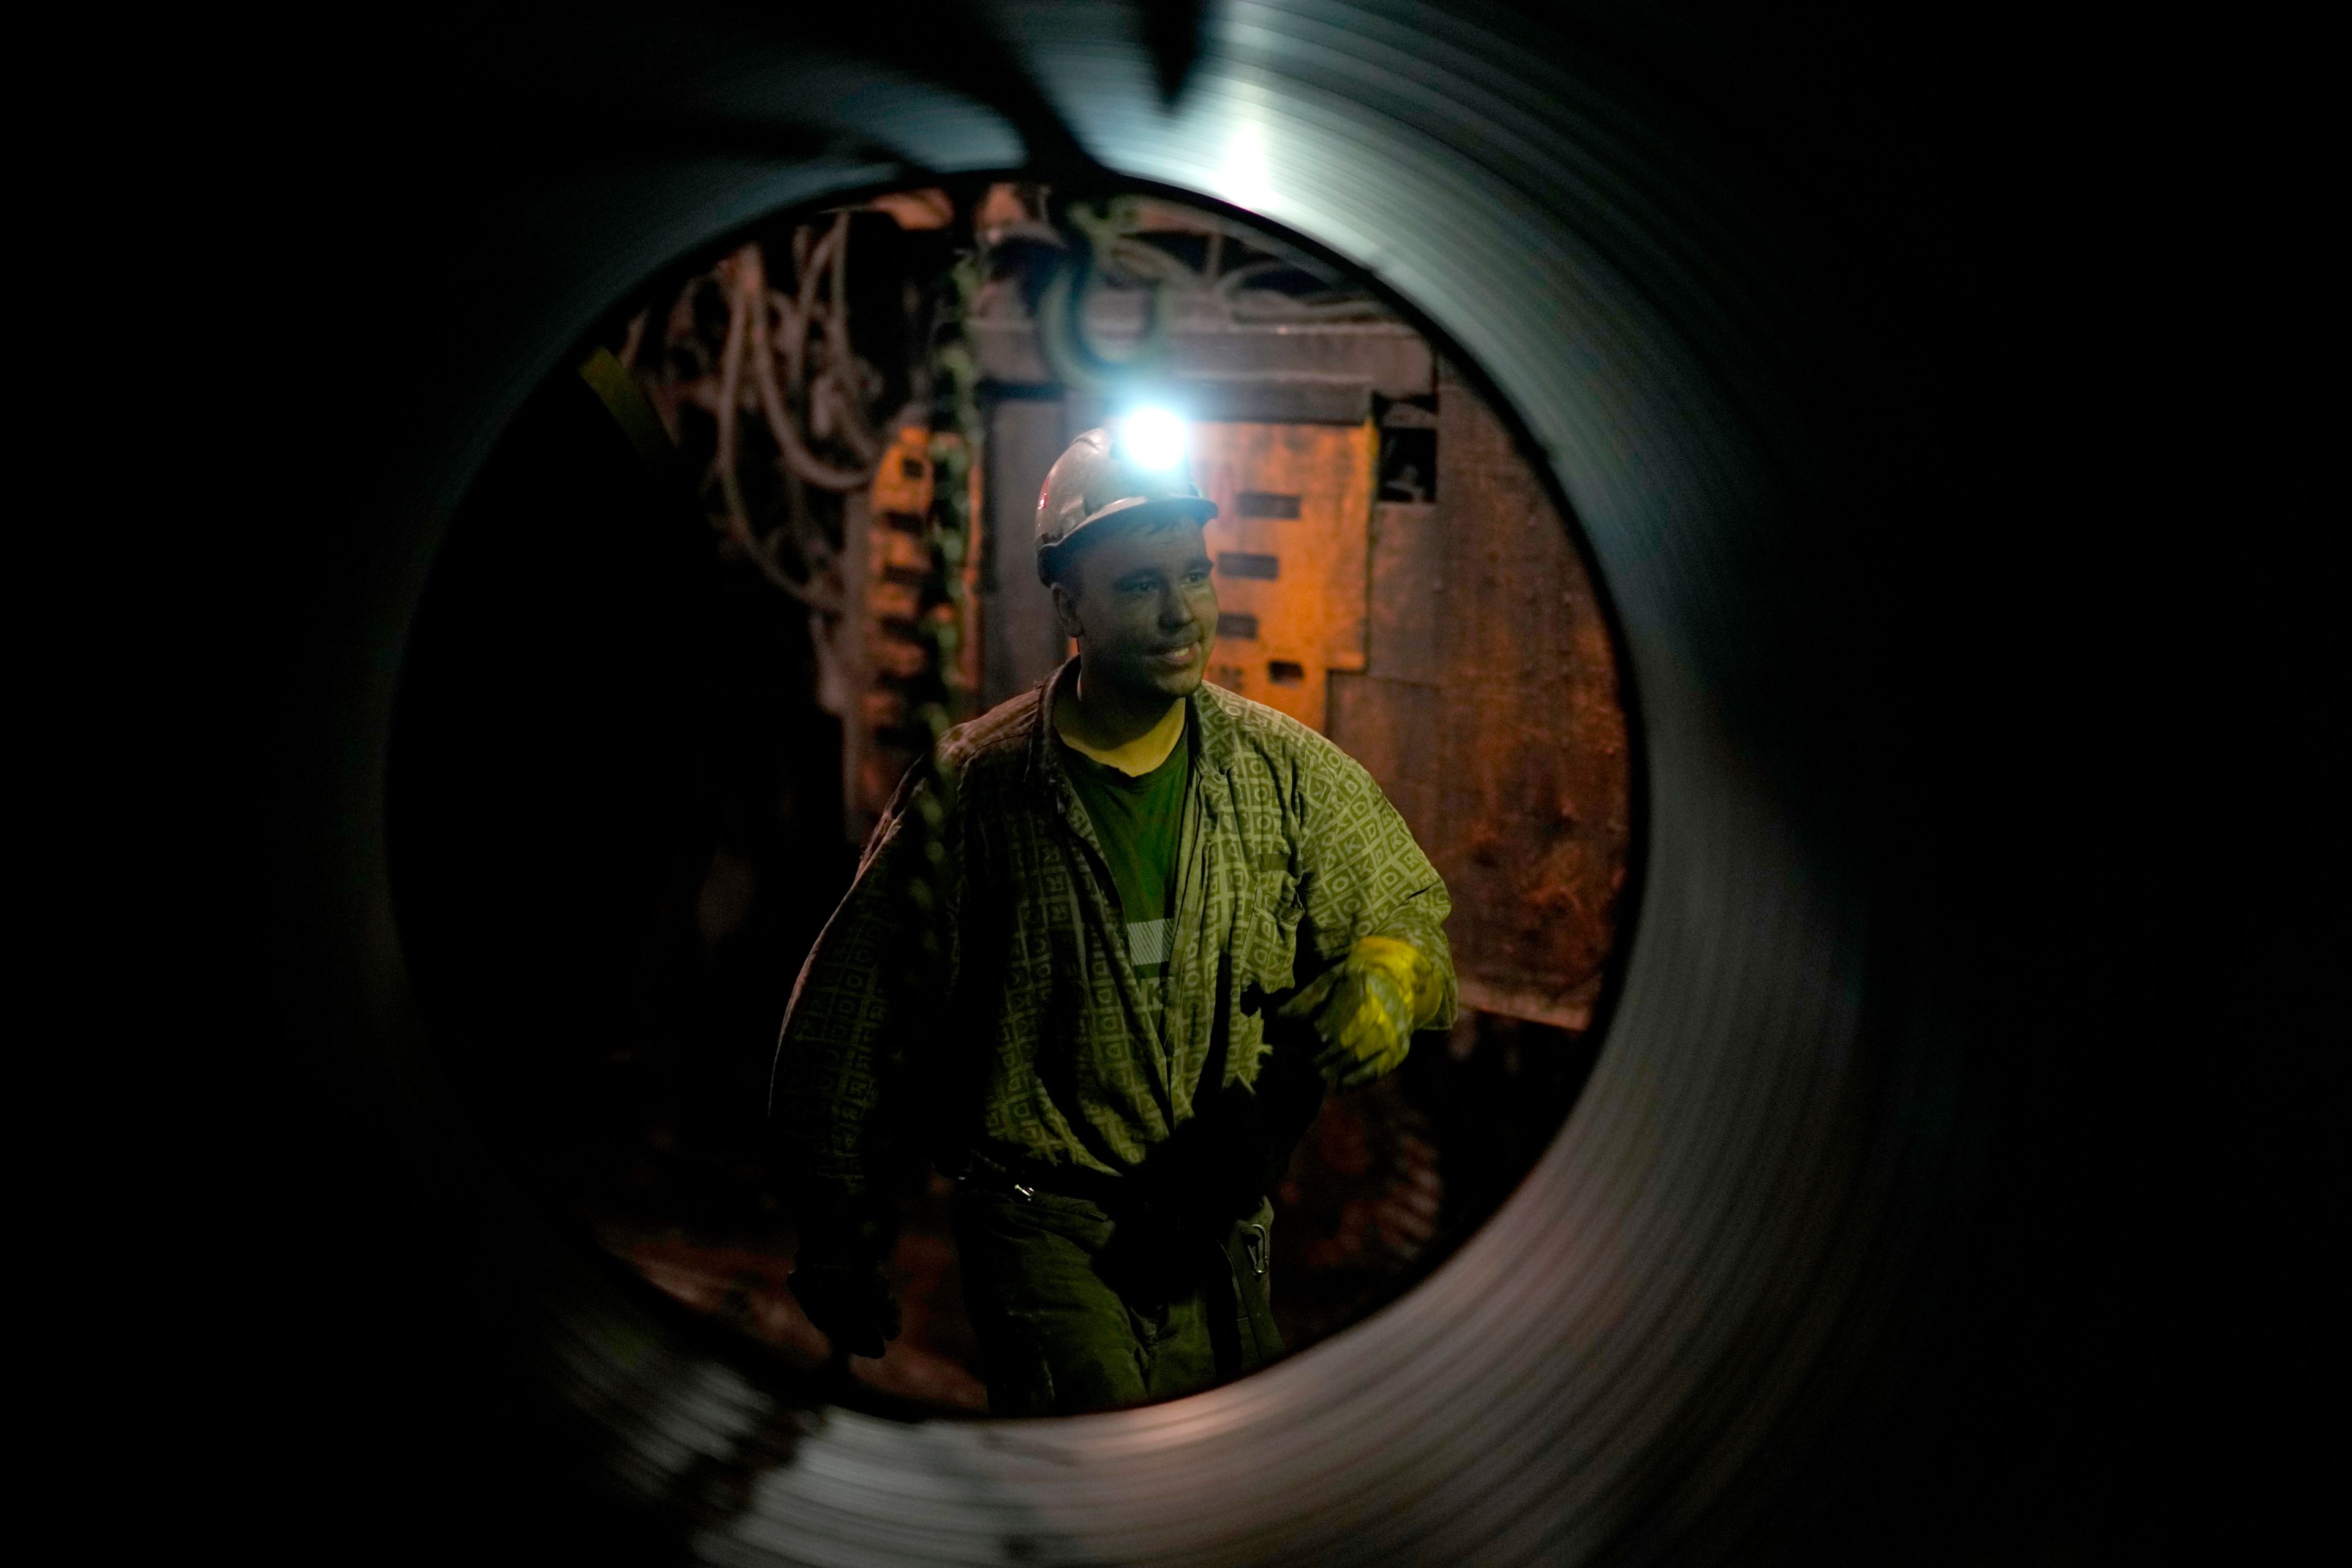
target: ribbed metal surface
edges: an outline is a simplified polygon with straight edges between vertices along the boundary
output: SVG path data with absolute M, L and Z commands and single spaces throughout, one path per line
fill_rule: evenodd
M 1752 592 L 1759 549 L 1811 549 L 1801 476 L 1761 447 L 1782 406 L 1761 315 L 1718 279 L 1741 275 L 1736 254 L 1698 222 L 1710 199 L 1645 150 L 1641 126 L 1577 71 L 1575 51 L 1467 6 L 1301 2 L 1213 6 L 1207 51 L 1176 111 L 1160 110 L 1126 7 L 1005 5 L 986 15 L 1078 145 L 1114 174 L 1222 198 L 1341 256 L 1393 289 L 1485 377 L 1547 458 L 1616 609 L 1646 779 L 1636 911 L 1598 1067 L 1569 1126 L 1507 1206 L 1428 1284 L 1359 1327 L 1241 1384 L 1160 1408 L 1045 1424 L 899 1422 L 837 1408 L 676 1329 L 541 1242 L 498 1247 L 478 1288 L 498 1297 L 612 1487 L 674 1516 L 699 1558 L 722 1563 L 1549 1563 L 1718 1557 L 1835 1394 L 1851 1336 L 1868 1333 L 1879 1233 L 1906 1191 L 1874 1175 L 1887 1110 L 1866 1045 L 1905 1026 L 1870 1009 L 1879 910 L 1836 789 L 1796 790 L 1795 762 L 1851 720 L 1831 696 L 1792 689 L 1791 625 L 1833 610 Z M 735 57 L 724 107 L 741 122 L 840 132 L 801 163 L 749 147 L 574 163 L 462 243 L 508 266 L 467 343 L 472 381 L 397 437 L 406 461 L 366 520 L 384 532 L 369 570 L 320 590 L 348 607 L 338 703 L 364 737 L 387 709 L 400 632 L 433 532 L 496 423 L 593 320 L 649 272 L 767 210 L 913 173 L 890 153 L 955 164 L 958 145 L 1033 144 L 962 82 L 935 112 L 912 65 L 888 96 L 827 94 L 839 62 L 808 75 L 783 25 Z M 416 1051 L 373 838 L 380 741 L 339 757 L 341 836 L 311 895 L 331 926 L 356 936 L 373 999 L 346 1015 L 359 1050 Z M 614 90 L 660 100 L 667 66 L 652 29 Z M 503 1203 L 489 1224 L 522 1236 L 536 1222 Z

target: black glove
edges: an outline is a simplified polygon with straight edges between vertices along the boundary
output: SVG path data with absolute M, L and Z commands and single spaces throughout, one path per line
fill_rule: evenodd
M 832 1342 L 835 1352 L 875 1358 L 884 1354 L 884 1342 L 898 1337 L 902 1322 L 900 1310 L 877 1264 L 803 1262 L 788 1278 L 789 1285 L 812 1322 Z

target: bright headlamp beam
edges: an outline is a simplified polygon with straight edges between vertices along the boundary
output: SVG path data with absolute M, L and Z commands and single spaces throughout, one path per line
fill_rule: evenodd
M 1133 466 L 1149 470 L 1165 470 L 1176 468 L 1184 459 L 1188 432 L 1183 419 L 1167 408 L 1149 406 L 1131 411 L 1121 422 L 1119 434 L 1123 455 Z

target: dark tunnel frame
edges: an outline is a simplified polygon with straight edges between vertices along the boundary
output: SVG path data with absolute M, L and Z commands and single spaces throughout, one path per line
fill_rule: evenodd
M 1505 430 L 1532 479 L 1555 511 L 1591 587 L 1610 643 L 1626 735 L 1627 826 L 1623 881 L 1613 908 L 1614 931 L 1585 1037 L 1603 1055 L 1642 914 L 1650 822 L 1647 755 L 1638 689 L 1613 595 L 1546 452 L 1490 374 L 1408 297 L 1318 242 L 1212 196 L 1154 181 L 1120 179 L 1101 170 L 1052 179 L 1056 194 L 1076 202 L 1137 195 L 1194 209 L 1306 259 L 1325 274 L 1361 288 L 1399 321 L 1421 335 L 1456 378 L 1467 383 Z M 905 1400 L 824 1368 L 812 1373 L 773 1347 L 678 1301 L 541 1205 L 544 1216 L 578 1248 L 595 1275 L 700 1353 L 728 1362 L 778 1395 L 802 1402 L 814 1395 L 829 1405 L 897 1421 L 988 1421 L 995 1418 Z M 936 187 L 961 195 L 1000 182 L 1043 182 L 1034 168 L 1016 167 L 851 186 L 751 216 L 661 265 L 619 295 L 564 351 L 556 366 L 516 405 L 516 415 L 613 337 L 648 299 L 658 299 L 711 267 L 756 235 L 889 195 Z M 1437 1258 L 1417 1263 L 1344 1327 L 1279 1359 L 1292 1361 L 1356 1330 L 1436 1279 L 1450 1260 L 1514 1200 L 1542 1156 L 1538 1154 L 1498 1203 Z M 419 1021 L 429 1048 L 445 1061 L 449 1027 L 436 1025 L 428 999 L 420 995 Z M 431 944 L 404 913 L 396 878 L 390 892 L 394 916 L 405 947 Z M 408 658 L 394 684 L 391 748 L 397 751 Z M 1581 1081 L 1545 1142 L 1556 1142 L 1572 1121 L 1585 1093 Z M 468 500 L 507 431 L 488 444 L 464 494 Z M 398 837 L 399 794 L 387 795 L 387 832 Z M 520 1191 L 531 1190 L 522 1173 L 494 1153 Z M 467 501 L 460 500 L 452 520 L 462 521 Z
M 1870 350 L 1811 283 L 1790 281 L 1785 258 L 1694 230 L 1717 219 L 1735 241 L 1755 237 L 1735 196 L 1692 181 L 1677 155 L 1705 139 L 1637 79 L 1665 50 L 1623 18 L 1574 16 L 1570 37 L 1496 7 L 1470 13 L 1319 3 L 1271 10 L 1302 26 L 1244 71 L 1289 70 L 1328 97 L 1330 37 L 1304 37 L 1307 24 L 1385 29 L 1382 47 L 1423 35 L 1433 46 L 1412 82 L 1448 72 L 1456 95 L 1444 130 L 1518 136 L 1465 160 L 1464 185 L 1507 195 L 1603 279 L 1640 279 L 1654 254 L 1667 266 L 1658 290 L 1615 301 L 1665 343 L 1671 409 L 1634 409 L 1631 453 L 1567 449 L 1602 504 L 1576 516 L 1628 577 L 1597 574 L 1635 652 L 1620 679 L 1637 682 L 1652 663 L 1643 736 L 1673 735 L 1675 753 L 1652 752 L 1647 927 L 1675 920 L 1648 951 L 1675 984 L 1703 992 L 1714 1011 L 1696 1016 L 1645 992 L 1639 1013 L 1652 1088 L 1675 1116 L 1663 1147 L 1630 1148 L 1614 1121 L 1580 1152 L 1606 1157 L 1563 1175 L 1547 1157 L 1555 1194 L 1617 1223 L 1627 1252 L 1608 1277 L 1653 1286 L 1633 1292 L 1621 1322 L 1597 1327 L 1558 1244 L 1559 1229 L 1518 1238 L 1548 1248 L 1493 1309 L 1563 1354 L 1563 1321 L 1624 1357 L 1570 1387 L 1521 1360 L 1469 1358 L 1486 1404 L 1474 1420 L 1427 1397 L 1415 1363 L 1396 1364 L 1409 1415 L 1385 1453 L 1359 1437 L 1339 1443 L 1364 1474 L 1411 1484 L 1381 1509 L 1343 1509 L 1318 1538 L 1289 1513 L 1273 1513 L 1260 1484 L 1223 1510 L 1211 1536 L 1155 1476 L 1110 1501 L 1132 1531 L 1157 1518 L 1171 1540 L 1221 1561 L 1426 1555 L 1439 1531 L 1470 1528 L 1493 1561 L 1581 1555 L 1725 1557 L 1759 1533 L 1783 1541 L 1832 1529 L 1822 1521 L 1854 1475 L 1890 1476 L 1882 1434 L 1904 1445 L 1900 1463 L 1947 1453 L 1942 1438 L 1903 1426 L 1893 1401 L 1940 1401 L 1985 1419 L 1983 1406 L 1918 1368 L 1924 1334 L 1983 1368 L 1953 1305 L 1987 1298 L 1955 1283 L 1945 1256 L 1954 1237 L 1979 1250 L 1983 1142 L 1999 1102 L 1966 1051 L 1982 1024 L 1948 959 L 1935 950 L 1966 910 L 1949 910 L 1903 879 L 1928 858 L 1917 837 L 1881 810 L 1841 817 L 1835 784 L 1883 767 L 1911 784 L 1902 741 L 1842 730 L 1854 693 L 1780 689 L 1821 670 L 1792 612 L 1826 613 L 1833 630 L 1869 630 L 1858 585 L 1804 548 L 1860 542 L 1859 508 L 1821 450 L 1860 431 L 1896 435 L 1904 452 L 1947 449 L 1865 402 L 1847 373 L 1885 367 L 1918 374 L 1925 356 Z M 399 1157 L 390 1173 L 339 1162 L 341 1150 L 303 1125 L 276 1135 L 319 1162 L 328 1195 L 284 1200 L 306 1222 L 354 1201 L 402 1226 L 414 1258 L 452 1258 L 451 1230 L 495 1230 L 509 1244 L 466 1265 L 510 1334 L 506 1339 L 451 1327 L 394 1363 L 482 1395 L 467 1379 L 504 1376 L 562 1406 L 592 1446 L 562 1462 L 617 1486 L 604 1460 L 631 1457 L 655 1409 L 695 1370 L 666 1361 L 619 1402 L 582 1383 L 559 1352 L 597 1352 L 560 1309 L 606 1314 L 614 1300 L 535 1232 L 495 1180 L 483 1180 L 476 1152 L 449 1136 L 403 987 L 396 942 L 383 929 L 366 762 L 377 734 L 388 654 L 397 643 L 451 488 L 483 454 L 436 414 L 397 402 L 400 373 L 368 391 L 384 418 L 374 453 L 385 481 L 352 507 L 354 525 L 301 560 L 312 574 L 299 605 L 268 604 L 268 620 L 299 661 L 255 655 L 274 683 L 262 695 L 263 808 L 276 807 L 260 835 L 272 922 L 261 954 L 264 986 L 290 1048 L 296 1092 L 335 1112 L 367 1112 L 369 1153 Z M 827 108 L 726 121 L 676 103 L 662 113 L 598 122 L 588 163 L 596 217 L 644 200 L 648 168 L 677 200 L 663 222 L 676 232 L 711 232 L 707 207 L 695 208 L 715 155 L 781 188 L 815 167 L 898 159 L 895 172 L 926 160 L 822 134 Z M 549 199 L 579 171 L 524 158 L 511 182 L 541 204 L 489 226 L 535 293 L 509 290 L 509 317 L 430 321 L 467 357 L 455 383 L 467 429 L 487 431 L 551 370 L 548 346 L 580 325 L 583 296 L 613 290 L 531 244 L 582 220 Z M 975 1457 L 992 1466 L 954 1494 L 936 1549 L 1005 1547 L 1001 1535 L 982 1539 L 975 1523 L 1069 1494 L 1022 1478 L 1017 1433 Z M 1345 129 L 1390 135 L 1417 151 L 1439 142 L 1384 78 L 1343 99 Z M 429 217 L 466 214 L 465 199 L 440 190 L 430 149 L 378 148 L 399 201 Z M 900 41 L 852 33 L 853 58 L 995 108 Z M 1669 518 L 1694 537 L 1643 533 L 1660 510 L 1618 484 L 1646 460 L 1708 502 Z M 1520 356 L 1530 424 L 1582 437 L 1595 405 L 1563 393 Z M 419 1444 L 446 1436 L 446 1418 L 357 1363 L 342 1369 Z M 1041 58 L 1008 87 L 1003 115 L 1023 136 L 1066 59 Z M 1603 1055 L 1625 1057 L 1643 965 L 1629 964 Z M 404 264 L 453 286 L 457 268 L 429 246 L 372 261 L 388 279 Z M 548 152 L 538 128 L 488 115 L 505 150 Z M 544 53 L 488 59 L 501 91 L 543 66 Z M 1497 297 L 1491 253 L 1466 292 L 1459 269 L 1446 274 L 1454 301 Z M 887 1488 L 908 1468 L 932 1477 L 911 1449 L 875 1461 L 866 1477 Z M 691 1510 L 681 1496 L 635 1494 L 649 1516 L 683 1528 Z M 1933 648 L 1878 631 L 1890 658 L 1937 669 Z M 1266 1479 L 1338 1486 L 1332 1470 L 1268 1463 Z M 1759 1215 L 1759 1198 L 1811 1198 L 1801 1224 Z M 1045 168 L 1076 139 L 1065 124 L 1029 144 Z M 793 79 L 782 24 L 752 47 L 772 46 L 777 80 Z M 1594 1127 L 1590 1090 L 1554 1152 Z M 323 1401 L 295 1400 L 320 1429 L 343 1417 Z M 1508 1457 L 1498 1470 L 1467 1475 L 1469 1458 Z M 1519 45 L 1535 34 L 1566 45 L 1548 56 Z M 1886 852 L 1902 862 L 1885 877 L 1861 865 Z M 1827 321 L 1831 339 L 1811 344 L 1801 328 Z M 1686 1032 L 1661 1042 L 1661 1009 Z M 1930 517 L 1956 516 L 1933 495 L 1922 500 Z

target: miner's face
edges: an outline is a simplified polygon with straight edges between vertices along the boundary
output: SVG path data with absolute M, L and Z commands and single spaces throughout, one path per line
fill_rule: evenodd
M 1202 684 L 1219 611 L 1201 523 L 1181 519 L 1160 523 L 1128 523 L 1086 547 L 1054 587 L 1055 603 L 1065 632 L 1078 638 L 1089 680 L 1101 680 L 1137 697 L 1154 691 L 1173 699 L 1186 697 Z

